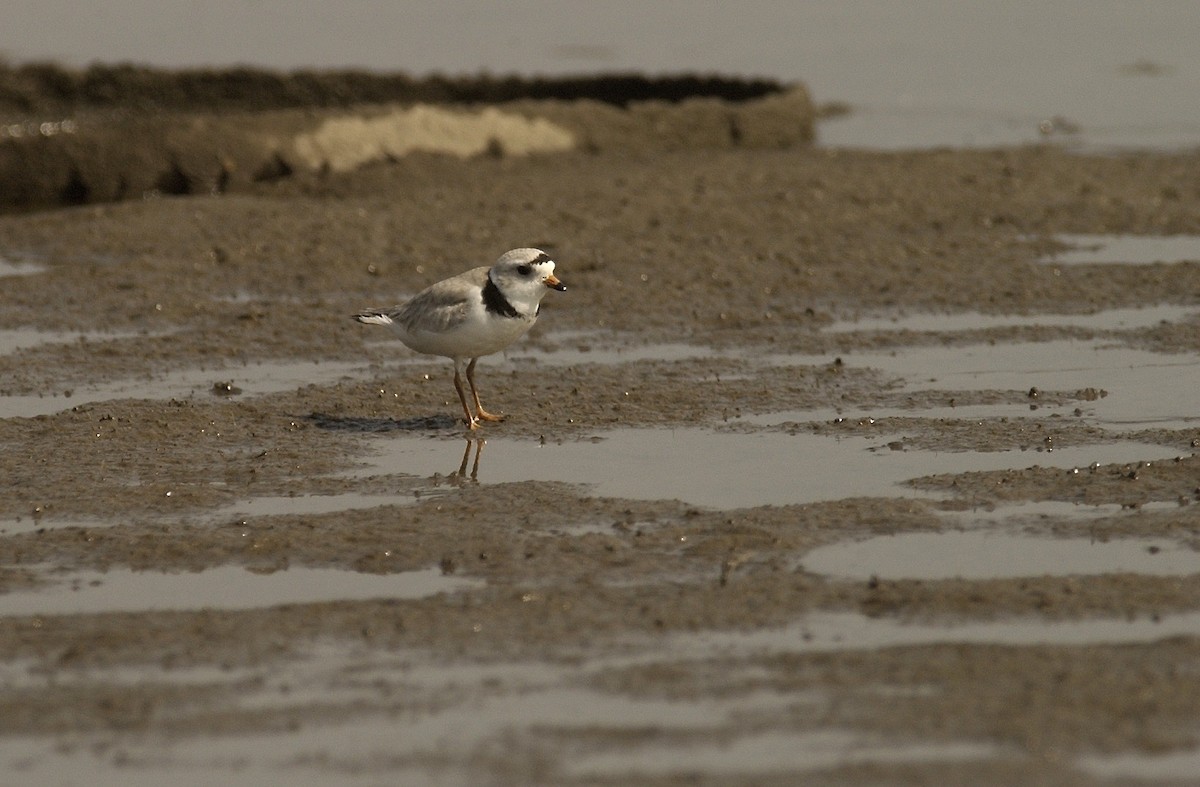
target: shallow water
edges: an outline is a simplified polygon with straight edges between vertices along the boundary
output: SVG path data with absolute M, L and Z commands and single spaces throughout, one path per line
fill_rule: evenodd
M 1025 618 L 946 624 L 906 623 L 892 618 L 867 616 L 855 613 L 814 613 L 791 625 L 776 628 L 733 632 L 702 632 L 676 635 L 667 639 L 653 656 L 631 659 L 631 663 L 683 660 L 699 657 L 747 657 L 757 655 L 837 651 L 951 643 L 971 644 L 1080 646 L 1100 644 L 1146 643 L 1177 636 L 1200 636 L 1200 612 L 1187 612 L 1142 618 L 1121 617 L 1068 620 Z
M 972 312 L 941 314 L 922 313 L 877 317 L 868 317 L 839 321 L 823 329 L 826 333 L 846 333 L 858 331 L 904 331 L 950 333 L 1014 327 L 1066 327 L 1093 330 L 1131 330 L 1156 326 L 1162 323 L 1176 323 L 1200 314 L 1198 306 L 1164 305 L 1103 310 L 1088 314 L 1055 314 L 1001 315 Z
M 913 579 L 934 580 L 958 578 L 973 580 L 1051 575 L 1057 576 L 1132 573 L 1153 576 L 1179 576 L 1200 573 L 1200 552 L 1166 539 L 1116 539 L 1105 541 L 1083 538 L 1059 538 L 1012 532 L 980 531 L 945 531 L 933 533 L 903 533 L 828 545 L 811 550 L 800 561 L 804 571 L 842 579 Z
M 8 354 L 24 348 L 50 343 L 65 343 L 71 341 L 76 335 L 64 332 L 48 332 L 31 329 L 0 329 L 0 354 Z
M 391 781 L 473 783 L 479 773 L 420 766 L 539 736 L 544 729 L 580 739 L 585 754 L 555 764 L 574 778 L 664 774 L 695 768 L 702 773 L 766 773 L 772 766 L 800 771 L 853 763 L 958 762 L 1006 757 L 992 745 L 960 740 L 929 747 L 838 728 L 784 735 L 770 720 L 821 711 L 826 698 L 803 692 L 747 691 L 677 700 L 597 691 L 588 680 L 609 669 L 645 665 L 684 670 L 708 660 L 761 677 L 762 661 L 779 655 L 949 643 L 1076 646 L 1200 635 L 1200 613 L 1060 622 L 1038 618 L 925 625 L 852 614 L 817 613 L 773 629 L 673 634 L 568 664 L 441 664 L 423 669 L 394 654 L 376 655 L 378 668 L 363 664 L 364 644 L 352 642 L 306 667 L 272 662 L 255 675 L 230 670 L 231 713 L 347 707 L 346 715 L 305 716 L 303 725 L 288 731 L 120 740 L 119 757 L 90 738 L 80 747 L 48 738 L 0 738 L 0 767 L 44 780 L 156 784 L 192 773 L 234 784 L 378 783 L 381 772 Z M 888 448 L 897 435 L 837 437 L 766 430 L 749 434 L 715 428 L 619 429 L 576 441 L 544 444 L 509 438 L 497 427 L 483 446 L 433 426 L 418 433 L 395 431 L 355 438 L 378 452 L 347 477 L 402 473 L 423 478 L 459 474 L 478 448 L 477 483 L 559 481 L 586 486 L 596 495 L 645 499 L 675 498 L 703 507 L 730 508 L 871 496 L 931 497 L 903 483 L 927 474 L 1042 466 L 1064 468 L 1173 458 L 1179 449 L 1123 441 L 1051 451 L 934 452 Z M 910 533 L 818 548 L 797 559 L 804 570 L 856 583 L 868 576 L 975 579 L 1129 571 L 1162 577 L 1194 573 L 1198 554 L 1166 539 L 1055 539 L 1012 533 L 1019 522 L 1122 515 L 1120 507 L 1042 502 L 942 514 L 948 527 L 988 525 L 1003 532 Z M 910 389 L 1107 389 L 1108 397 L 1081 404 L 1085 418 L 1116 429 L 1123 414 L 1190 425 L 1199 363 L 1193 356 L 1157 355 L 1096 341 L 899 349 L 892 353 L 845 353 L 845 362 L 893 373 Z M 55 586 L 0 596 L 0 615 L 44 615 L 160 609 L 246 609 L 352 599 L 415 598 L 480 588 L 481 582 L 443 576 L 435 569 L 384 576 L 299 567 L 264 575 L 228 566 L 193 574 L 117 571 L 51 575 Z M 98 395 L 209 396 L 214 381 L 231 381 L 249 395 L 370 374 L 365 364 L 267 364 L 236 370 L 192 371 L 127 388 L 98 389 Z M 630 345 L 627 337 L 581 337 L 562 340 L 559 350 L 515 350 L 508 363 L 594 363 L 746 356 L 689 344 Z M 416 493 L 374 495 L 350 491 L 342 494 L 251 498 L 189 517 L 194 519 L 313 514 L 414 502 Z M 1051 320 L 1098 330 L 1134 328 L 1189 317 L 1191 309 L 1160 307 L 1082 315 L 1014 317 L 1004 325 Z M 962 419 L 1046 416 L 1020 405 L 862 409 L 861 415 Z M 935 319 L 919 315 L 882 324 L 879 329 L 943 330 L 970 330 L 978 314 Z M 764 424 L 853 416 L 860 411 L 825 409 L 752 415 L 741 422 Z M 537 532 L 566 543 L 599 527 L 585 523 Z M 829 363 L 829 357 L 749 356 L 753 364 Z M 7 527 L 9 533 L 70 524 L 24 519 Z M 649 728 L 666 734 L 640 745 L 624 742 Z M 151 667 L 143 680 L 174 680 Z M 369 765 L 399 759 L 408 769 Z M 745 720 L 768 719 L 759 730 Z
M 143 338 L 151 334 L 138 332 L 80 332 L 48 331 L 24 328 L 16 329 L 0 329 L 0 355 L 8 354 L 26 348 L 49 344 L 94 343 L 130 339 Z
M 1179 510 L 1180 504 L 1176 501 L 1163 501 L 1146 503 L 1135 508 L 1130 508 L 1117 503 L 1093 505 L 1075 502 L 1048 500 L 1040 500 L 998 505 L 989 509 L 971 509 L 959 511 L 938 511 L 939 515 L 951 522 L 956 522 L 962 526 L 970 525 L 977 527 L 986 524 L 1004 523 L 1012 525 L 1040 523 L 1050 519 L 1058 521 L 1081 522 L 1110 517 L 1136 517 L 1144 512 Z
M 1100 399 L 1078 403 L 1087 419 L 1114 430 L 1147 428 L 1182 429 L 1200 424 L 1200 356 L 1192 354 L 1161 354 L 1098 341 L 1060 340 L 1055 341 L 906 348 L 890 353 L 843 353 L 842 358 L 847 367 L 869 367 L 902 377 L 908 390 L 1018 390 L 1076 391 L 1091 388 L 1108 393 Z
M 637 734 L 650 729 L 669 731 L 678 737 L 702 739 L 713 732 L 731 728 L 746 714 L 780 712 L 797 703 L 797 697 L 763 692 L 679 702 L 649 697 L 635 698 L 546 683 L 544 678 L 531 687 L 495 698 L 479 686 L 477 673 L 467 681 L 445 684 L 442 699 L 431 699 L 429 712 L 398 717 L 382 714 L 368 721 L 310 725 L 285 733 L 258 732 L 176 740 L 129 741 L 124 745 L 133 755 L 121 772 L 148 785 L 165 774 L 194 771 L 227 784 L 284 784 L 280 781 L 259 781 L 266 775 L 288 764 L 289 784 L 380 784 L 380 775 L 353 765 L 364 762 L 385 762 L 399 759 L 428 763 L 406 774 L 387 767 L 383 782 L 395 784 L 478 784 L 479 773 L 463 766 L 464 776 L 456 779 L 446 760 L 468 762 L 474 752 L 498 745 L 506 738 L 535 735 L 538 728 L 553 727 L 559 735 L 587 737 L 588 729 Z M 866 741 L 861 735 L 838 733 L 812 733 L 805 748 L 784 747 L 772 761 L 807 762 L 810 755 L 820 753 L 823 761 Z M 56 758 L 55 776 L 93 774 L 113 767 L 86 749 Z M 0 764 L 19 759 L 43 764 L 52 758 L 37 754 L 37 740 L 0 740 Z M 587 768 L 570 768 L 570 773 L 611 771 L 613 765 L 600 757 L 579 760 Z M 637 765 L 640 754 L 649 748 L 621 746 L 620 764 Z M 903 754 L 905 748 L 876 743 L 875 754 L 866 759 L 888 761 L 888 751 Z M 736 761 L 756 773 L 753 751 Z M 397 679 L 395 666 L 380 675 L 386 686 Z M 674 752 L 690 750 L 683 745 L 671 748 Z M 941 748 L 929 746 L 929 753 L 936 754 Z
M 1052 413 L 1071 412 L 1076 405 L 1072 403 L 1059 407 L 1040 405 L 1034 410 L 1029 404 L 1002 403 L 973 405 L 922 407 L 874 407 L 853 405 L 835 408 L 819 408 L 803 410 L 786 410 L 757 414 L 741 415 L 730 419 L 731 423 L 749 424 L 759 426 L 777 426 L 788 424 L 843 421 L 853 423 L 890 418 L 919 418 L 932 420 L 952 420 L 975 421 L 994 418 L 1020 419 L 1025 418 L 1043 418 Z
M 80 572 L 63 575 L 47 573 L 45 577 L 54 581 L 52 586 L 0 594 L 0 616 L 83 614 L 132 611 L 213 609 L 234 610 L 270 607 L 280 605 L 383 598 L 413 599 L 467 589 L 481 584 L 476 580 L 447 576 L 436 568 L 385 575 L 367 574 L 343 570 L 295 567 L 263 574 L 233 565 L 186 573 L 170 573 L 116 569 L 105 572 Z
M 191 512 L 186 515 L 173 518 L 174 522 L 193 524 L 200 522 L 223 522 L 240 518 L 293 515 L 297 516 L 314 515 L 373 508 L 386 505 L 412 505 L 424 494 L 437 494 L 436 490 L 423 490 L 397 494 L 375 494 L 352 492 L 323 495 L 301 495 L 289 496 L 269 495 L 245 499 L 215 508 Z M 126 523 L 117 519 L 58 519 L 47 516 L 25 516 L 6 520 L 0 519 L 0 536 L 76 527 L 81 528 L 110 527 Z
M 1066 234 L 1054 236 L 1058 240 L 1074 248 L 1043 258 L 1042 263 L 1057 265 L 1116 264 L 1131 265 L 1142 265 L 1158 263 L 1200 262 L 1200 236 L 1192 235 L 1157 236 L 1083 234 Z
M 45 272 L 47 268 L 41 264 L 30 262 L 14 262 L 0 256 L 0 277 L 32 275 Z
M 287 732 L 254 732 L 196 737 L 123 739 L 121 765 L 104 755 L 104 748 L 61 746 L 51 757 L 44 739 L 8 737 L 0 741 L 0 763 L 23 765 L 26 775 L 69 777 L 119 775 L 123 783 L 150 784 L 163 776 L 190 772 L 220 775 L 223 784 L 259 784 L 289 764 L 287 784 L 324 784 L 336 773 L 338 783 L 378 783 L 379 772 L 343 769 L 366 762 L 409 761 L 411 771 L 384 770 L 390 781 L 428 781 L 434 772 L 446 783 L 471 783 L 468 769 L 457 779 L 444 763 L 503 741 L 523 741 L 543 728 L 588 744 L 582 755 L 557 764 L 573 775 L 617 776 L 687 771 L 696 766 L 715 773 L 764 773 L 774 769 L 812 770 L 845 764 L 980 760 L 1001 754 L 993 745 L 960 740 L 931 745 L 875 739 L 863 731 L 826 728 L 783 735 L 775 728 L 756 733 L 744 720 L 819 715 L 829 699 L 820 692 L 751 689 L 679 699 L 588 689 L 592 677 L 614 670 L 662 664 L 679 671 L 711 662 L 752 677 L 770 677 L 769 664 L 785 654 L 917 646 L 956 642 L 990 645 L 1135 643 L 1200 633 L 1200 614 L 1164 615 L 1159 620 L 1119 618 L 1082 621 L 1022 620 L 947 626 L 912 624 L 848 613 L 820 613 L 777 629 L 679 634 L 656 638 L 654 649 L 631 656 L 601 656 L 568 663 L 521 662 L 462 665 L 333 644 L 318 647 L 309 657 L 274 666 L 253 682 L 243 670 L 230 671 L 221 682 L 249 686 L 236 692 L 235 706 L 253 710 L 366 700 L 381 707 L 378 713 L 360 713 L 348 722 L 309 723 Z M 1091 772 L 1162 773 L 1189 760 L 1180 755 L 1158 759 L 1147 755 L 1130 758 L 1084 758 L 1084 767 Z M 385 710 L 391 692 L 430 699 L 424 712 L 393 715 Z M 197 681 L 187 670 L 161 676 L 168 682 Z M 660 731 L 639 745 L 623 736 Z M 107 683 L 106 671 L 95 671 L 91 680 Z
M 345 378 L 362 379 L 367 372 L 366 363 L 295 361 L 266 361 L 241 366 L 210 369 L 190 369 L 139 379 L 127 379 L 95 386 L 84 386 L 42 395 L 0 396 L 0 418 L 32 417 L 60 412 L 79 405 L 125 398 L 150 399 L 187 398 L 193 396 L 225 395 L 228 386 L 233 386 L 236 395 L 252 395 L 291 390 L 308 385 L 329 384 Z
M 654 647 L 629 655 L 599 655 L 566 662 L 449 663 L 342 643 L 315 643 L 309 656 L 255 670 L 157 672 L 161 681 L 238 685 L 230 700 L 237 708 L 248 711 L 365 702 L 379 710 L 361 711 L 342 722 L 335 713 L 322 723 L 309 722 L 285 732 L 252 731 L 224 735 L 123 737 L 119 762 L 102 747 L 12 736 L 0 740 L 0 764 L 26 776 L 107 783 L 152 784 L 166 776 L 195 773 L 231 784 L 284 784 L 277 775 L 286 767 L 288 784 L 345 783 L 424 782 L 437 773 L 441 783 L 470 784 L 477 771 L 449 766 L 502 741 L 523 743 L 547 728 L 584 746 L 575 756 L 550 763 L 571 775 L 608 777 L 698 771 L 730 775 L 767 773 L 775 769 L 814 770 L 853 763 L 957 762 L 1023 755 L 969 740 L 929 744 L 877 739 L 862 730 L 827 728 L 782 733 L 774 726 L 758 732 L 745 720 L 819 716 L 830 700 L 822 691 L 750 689 L 678 698 L 593 689 L 593 679 L 613 671 L 664 664 L 677 671 L 717 664 L 726 672 L 744 673 L 750 687 L 770 674 L 781 655 L 964 642 L 987 645 L 1136 643 L 1200 633 L 1200 614 L 1164 615 L 1159 620 L 1118 618 L 1082 621 L 1020 620 L 952 625 L 910 624 L 849 613 L 817 613 L 784 627 L 763 630 L 684 633 L 655 638 Z M 1084 757 L 1080 766 L 1097 773 L 1176 773 L 1186 756 Z M 395 694 L 429 699 L 420 712 L 391 713 L 387 709 Z M 112 682 L 109 670 L 89 670 L 75 678 L 101 684 Z M 376 763 L 382 770 L 362 769 L 362 763 Z M 36 679 L 18 675 L 20 685 Z
M 1160 782 L 1165 783 L 1193 783 L 1200 770 L 1200 748 L 1186 751 L 1156 753 L 1142 752 L 1084 755 L 1075 761 L 1075 766 L 1086 773 L 1102 779 L 1128 779 L 1136 783 Z
M 930 497 L 927 493 L 902 485 L 904 481 L 928 475 L 1041 466 L 1062 468 L 1174 458 L 1179 452 L 1162 446 L 1127 442 L 1074 447 L 1051 451 L 957 452 L 894 451 L 885 447 L 890 438 L 837 437 L 809 434 L 756 433 L 748 434 L 691 428 L 687 429 L 625 429 L 599 434 L 595 439 L 547 444 L 498 438 L 489 439 L 481 450 L 476 479 L 481 483 L 556 481 L 587 486 L 596 496 L 650 500 L 675 498 L 696 506 L 726 509 L 763 505 L 786 505 L 855 497 Z M 461 462 L 462 442 L 407 436 L 372 439 L 375 454 L 354 475 L 401 474 L 423 477 L 456 472 Z
M 6 520 L 0 520 L 0 536 L 7 536 L 33 532 L 44 529 L 55 529 L 73 527 L 83 528 L 112 526 L 120 523 L 115 520 L 63 519 L 54 519 L 42 517 L 23 516 Z
M 1200 423 L 1200 356 L 1190 353 L 1166 354 L 1137 349 L 1106 340 L 1065 339 L 1040 342 L 983 343 L 959 346 L 918 346 L 879 351 L 837 353 L 847 366 L 872 368 L 903 379 L 908 390 L 1013 390 L 1027 392 L 1032 388 L 1069 392 L 1091 388 L 1107 395 L 1077 405 L 1088 419 L 1114 430 L 1156 427 L 1181 430 Z M 1057 326 L 1103 331 L 1133 330 L 1186 320 L 1200 313 L 1195 306 L 1160 305 L 1152 307 L 1105 310 L 1091 314 L 985 315 L 976 313 L 928 314 L 868 318 L 838 322 L 824 330 L 831 332 L 906 330 L 950 333 L 1001 327 Z M 551 349 L 516 350 L 511 360 L 520 363 L 528 360 L 549 365 L 593 362 L 609 364 L 640 360 L 678 361 L 694 358 L 726 358 L 778 366 L 823 366 L 831 362 L 833 355 L 775 354 L 754 355 L 741 348 L 729 350 L 679 343 L 631 345 L 609 336 L 581 337 Z M 927 409 L 853 407 L 750 415 L 745 418 L 749 423 L 776 424 L 788 421 L 832 420 L 837 417 L 912 415 L 931 418 L 978 418 L 1032 414 L 1025 405 L 999 405 Z
M 673 342 L 642 344 L 629 341 L 628 337 L 616 337 L 596 336 L 591 338 L 560 343 L 551 350 L 517 346 L 508 352 L 506 360 L 517 364 L 534 363 L 545 365 L 568 365 L 593 363 L 607 365 L 644 361 L 682 361 L 692 359 L 733 358 L 743 357 L 745 353 L 734 350 L 722 350 L 708 346 Z
M 255 517 L 285 515 L 313 515 L 372 508 L 384 505 L 409 505 L 418 501 L 419 497 L 415 494 L 369 494 L 350 492 L 341 494 L 319 495 L 267 496 L 252 498 L 227 505 L 215 510 L 203 512 L 203 518 L 213 520 L 230 517 Z
M 884 765 L 910 762 L 939 763 L 986 759 L 999 755 L 1003 751 L 994 745 L 969 743 L 888 743 L 860 733 L 826 728 L 818 731 L 744 733 L 715 746 L 711 740 L 691 743 L 653 743 L 627 746 L 618 751 L 585 755 L 569 764 L 568 772 L 577 777 L 627 777 L 631 784 L 638 777 L 700 773 L 726 776 L 815 771 L 842 766 L 873 763 Z
M 198 736 L 131 735 L 119 739 L 119 757 L 88 739 L 75 746 L 71 740 L 10 736 L 0 739 L 0 765 L 30 780 L 148 785 L 196 774 L 228 784 L 362 784 L 416 782 L 467 784 L 477 780 L 479 771 L 467 764 L 471 755 L 495 746 L 525 746 L 545 728 L 578 743 L 577 757 L 551 759 L 546 765 L 574 776 L 620 777 L 699 771 L 728 775 L 769 773 L 772 769 L 812 770 L 852 763 L 957 762 L 1024 755 L 968 740 L 928 744 L 873 738 L 869 732 L 838 728 L 800 729 L 784 734 L 770 724 L 761 732 L 745 721 L 819 717 L 831 699 L 821 691 L 731 690 L 718 696 L 662 697 L 593 688 L 593 679 L 615 670 L 662 665 L 677 671 L 717 663 L 724 672 L 744 673 L 749 685 L 768 679 L 779 655 L 941 644 L 945 643 L 1078 645 L 1147 641 L 1200 633 L 1200 614 L 1164 615 L 1159 620 L 1118 618 L 1083 621 L 1016 620 L 954 625 L 921 625 L 848 613 L 818 613 L 787 626 L 766 630 L 683 633 L 654 638 L 654 646 L 631 655 L 584 656 L 577 661 L 457 663 L 377 650 L 346 642 L 313 643 L 308 656 L 258 669 L 148 671 L 167 683 L 230 685 L 229 703 L 249 711 L 365 702 L 376 711 L 360 710 L 345 722 L 336 714 L 283 731 L 256 731 Z M 1183 754 L 1081 757 L 1081 767 L 1098 774 L 1173 774 L 1190 761 Z M 94 669 L 77 674 L 73 682 L 104 685 L 115 680 L 110 670 Z M 409 709 L 399 715 L 388 708 L 400 694 L 408 698 Z M 39 679 L 16 676 L 19 686 Z M 880 685 L 881 698 L 892 687 Z

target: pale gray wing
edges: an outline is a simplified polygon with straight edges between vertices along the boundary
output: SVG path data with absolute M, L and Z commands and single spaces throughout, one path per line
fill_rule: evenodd
M 473 302 L 479 298 L 489 269 L 485 267 L 480 267 L 432 285 L 389 315 L 407 331 L 441 332 L 450 330 L 465 319 Z

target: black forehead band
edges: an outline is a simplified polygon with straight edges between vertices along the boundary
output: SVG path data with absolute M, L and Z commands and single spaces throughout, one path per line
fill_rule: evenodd
M 542 252 L 532 259 L 529 264 L 538 264 L 544 262 L 552 261 L 552 258 L 546 253 Z

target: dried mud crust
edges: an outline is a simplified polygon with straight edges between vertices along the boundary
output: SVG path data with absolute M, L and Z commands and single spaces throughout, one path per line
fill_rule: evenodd
M 360 460 L 374 431 L 458 440 L 448 362 L 394 363 L 407 352 L 347 318 L 523 244 L 549 249 L 569 290 L 547 298 L 531 347 L 576 349 L 688 342 L 724 351 L 715 357 L 565 365 L 480 363 L 484 401 L 511 415 L 485 437 L 573 442 L 627 426 L 736 428 L 736 415 L 820 407 L 989 403 L 1028 404 L 1028 390 L 903 392 L 888 375 L 835 363 L 840 353 L 944 340 L 924 333 L 830 335 L 819 330 L 841 315 L 877 311 L 1085 312 L 1109 307 L 1198 301 L 1200 265 L 1050 267 L 1036 262 L 1059 232 L 1200 233 L 1200 155 L 1071 156 L 1051 149 L 891 154 L 807 150 L 603 152 L 466 160 L 420 155 L 342 175 L 302 175 L 234 195 L 151 200 L 0 218 L 0 255 L 45 266 L 42 274 L 4 278 L 0 327 L 123 333 L 34 346 L 0 357 L 4 394 L 47 395 L 143 376 L 151 396 L 159 374 L 204 366 L 218 385 L 266 360 L 364 361 L 364 373 L 273 393 L 95 401 L 47 415 L 0 420 L 0 517 L 21 519 L 22 531 L 0 535 L 0 592 L 28 587 L 35 568 L 193 570 L 235 564 L 266 572 L 315 565 L 386 574 L 426 567 L 485 581 L 479 589 L 413 601 L 331 602 L 260 610 L 132 613 L 0 618 L 0 650 L 41 675 L 76 675 L 71 693 L 54 686 L 0 692 L 2 734 L 225 734 L 413 711 L 399 677 L 374 699 L 240 711 L 235 697 L 256 688 L 145 683 L 128 690 L 88 679 L 86 669 L 216 667 L 273 670 L 325 643 L 436 661 L 577 663 L 621 653 L 654 653 L 668 638 L 698 632 L 761 632 L 819 612 L 852 612 L 894 621 L 1062 621 L 1163 616 L 1200 608 L 1197 575 L 863 582 L 828 579 L 801 570 L 807 550 L 844 539 L 945 528 L 939 509 L 1041 500 L 1180 506 L 1077 524 L 1049 517 L 1037 532 L 1197 539 L 1195 430 L 1112 435 L 1068 418 L 966 425 L 954 418 L 782 425 L 778 430 L 851 434 L 900 428 L 914 446 L 1007 448 L 1116 439 L 1156 442 L 1177 449 L 1182 459 L 1082 472 L 1038 469 L 922 479 L 921 487 L 952 493 L 948 502 L 872 499 L 715 512 L 676 502 L 611 500 L 562 484 L 474 485 L 438 467 L 437 494 L 412 503 L 330 514 L 212 518 L 228 501 L 262 495 L 429 491 L 430 479 L 336 476 Z M 578 674 L 579 685 L 617 695 L 694 699 L 757 691 L 823 693 L 822 724 L 900 739 L 988 741 L 1003 753 L 971 764 L 910 764 L 888 771 L 901 784 L 952 774 L 971 780 L 1079 779 L 1071 758 L 1089 752 L 1181 751 L 1195 745 L 1197 639 L 1181 637 L 1154 644 L 1092 646 L 958 644 L 663 660 Z M 472 766 L 533 781 L 570 778 L 537 759 L 612 745 L 601 732 L 556 728 L 514 737 L 508 754 Z M 1083 332 L 1174 352 L 1200 351 L 1200 327 L 1193 321 L 1121 333 Z M 810 714 L 760 718 L 761 724 L 783 732 L 813 729 Z M 1088 391 L 1044 391 L 1039 403 L 1085 402 Z M 820 361 L 792 367 L 769 362 L 778 353 L 813 353 Z M 869 766 L 848 766 L 825 777 L 874 776 Z M 1014 341 L 1010 328 L 969 336 Z M 904 699 L 879 702 L 879 685 Z M 736 725 L 698 741 L 738 735 Z

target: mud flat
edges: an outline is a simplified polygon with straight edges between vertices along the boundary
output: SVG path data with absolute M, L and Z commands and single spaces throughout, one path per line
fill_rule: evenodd
M 731 144 L 728 123 L 721 139 L 523 150 L 493 145 L 477 156 L 410 150 L 347 166 L 292 167 L 287 177 L 0 217 L 0 764 L 24 782 L 381 783 L 677 784 L 1194 782 L 1200 761 L 1200 457 L 1200 156 L 1190 154 L 1073 155 L 1054 148 L 896 153 L 827 150 L 803 143 Z M 529 339 L 479 366 L 485 399 L 510 417 L 471 440 L 457 420 L 448 362 L 416 356 L 348 317 L 523 244 L 551 251 L 569 290 L 549 297 Z M 618 108 L 582 103 L 518 115 L 600 129 Z M 662 104 L 654 110 L 687 128 L 689 107 Z M 748 106 L 707 98 L 704 105 L 728 119 Z

